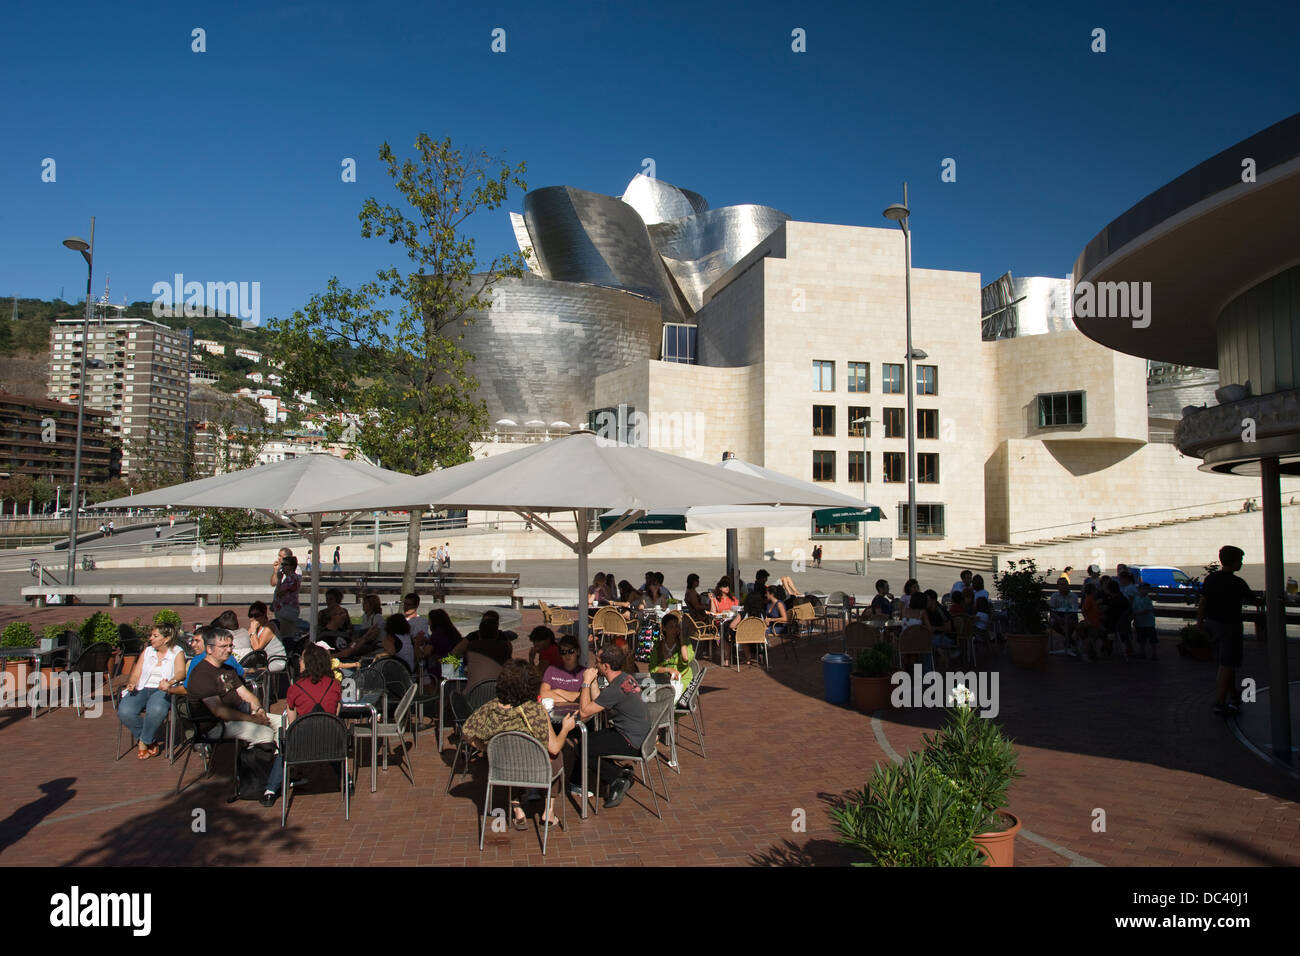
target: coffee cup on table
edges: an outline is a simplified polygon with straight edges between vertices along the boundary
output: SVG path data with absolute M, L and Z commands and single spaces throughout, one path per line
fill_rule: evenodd
M 554 700 L 551 698 L 541 698 L 541 702 L 545 710 L 549 713 L 551 712 L 554 706 Z

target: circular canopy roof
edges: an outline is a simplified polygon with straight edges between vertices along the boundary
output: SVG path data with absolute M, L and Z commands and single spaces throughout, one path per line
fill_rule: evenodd
M 1300 116 L 1299 112 L 1225 150 L 1157 190 L 1114 220 L 1091 240 L 1074 263 L 1074 282 L 1150 282 L 1149 325 L 1135 329 L 1132 318 L 1074 318 L 1075 324 L 1086 336 L 1117 351 L 1165 362 L 1211 368 L 1219 366 L 1215 326 L 1219 311 L 1242 291 L 1300 261 L 1297 220 L 1300 209 Z M 1244 160 L 1254 160 L 1255 182 L 1243 182 Z

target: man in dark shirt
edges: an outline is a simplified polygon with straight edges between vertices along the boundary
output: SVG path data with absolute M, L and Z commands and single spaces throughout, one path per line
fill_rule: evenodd
M 252 745 L 276 742 L 281 721 L 280 715 L 266 713 L 260 702 L 239 676 L 227 663 L 233 648 L 233 636 L 224 628 L 209 627 L 204 629 L 205 656 L 191 671 L 186 685 L 189 701 L 203 705 L 213 716 L 223 721 L 221 735 L 237 737 Z M 277 750 L 261 801 L 263 806 L 273 806 L 283 779 L 281 756 Z
M 1219 641 L 1219 666 L 1216 677 L 1216 693 L 1214 711 L 1222 715 L 1236 713 L 1238 708 L 1235 672 L 1242 662 L 1243 648 L 1243 627 L 1242 604 L 1253 602 L 1254 596 L 1247 584 L 1234 573 L 1241 569 L 1244 552 L 1235 546 L 1225 546 L 1219 550 L 1221 569 L 1207 575 L 1203 584 L 1198 609 L 1198 624 Z
M 637 755 L 650 729 L 649 713 L 640 684 L 632 675 L 621 672 L 626 660 L 624 650 L 610 645 L 597 654 L 597 666 L 585 670 L 579 701 L 579 718 L 584 720 L 607 711 L 612 726 L 588 735 L 588 779 L 600 783 L 601 755 Z M 619 806 L 633 779 L 632 770 L 624 769 L 609 785 L 604 807 L 609 808 Z M 604 676 L 608 685 L 597 694 L 597 676 Z M 577 793 L 580 799 L 584 797 L 579 789 Z

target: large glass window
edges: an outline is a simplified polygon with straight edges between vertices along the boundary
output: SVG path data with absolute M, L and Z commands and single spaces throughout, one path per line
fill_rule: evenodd
M 1064 392 L 1038 394 L 1038 422 L 1039 428 L 1086 425 L 1086 393 L 1082 391 Z
M 814 450 L 813 455 L 813 481 L 835 481 L 835 452 Z
M 848 435 L 855 438 L 870 437 L 870 422 L 865 420 L 870 418 L 870 407 L 848 406 Z
M 864 464 L 864 452 L 851 450 L 848 454 L 848 481 L 853 482 L 862 482 L 864 474 L 869 476 L 870 452 L 865 453 L 865 468 Z
M 936 409 L 917 409 L 916 435 L 918 439 L 939 439 L 939 417 Z
M 826 405 L 813 405 L 813 436 L 835 436 L 835 407 Z
M 945 533 L 945 504 L 925 504 L 917 503 L 917 522 L 916 533 L 918 537 L 942 537 Z M 906 502 L 900 502 L 897 509 L 899 518 L 899 537 L 908 535 L 908 506 Z
M 881 370 L 882 392 L 889 394 L 904 394 L 904 368 L 902 364 L 883 364 Z
M 883 408 L 884 418 L 884 438 L 905 438 L 905 409 L 901 408 Z
M 811 534 L 811 538 L 827 538 L 854 539 L 858 538 L 858 524 L 854 522 L 826 525 L 819 525 L 813 518 Z
M 899 483 L 906 482 L 906 460 L 904 452 L 885 452 L 883 456 L 883 480 L 887 483 Z
M 697 326 L 674 323 L 666 323 L 663 330 L 663 361 L 684 364 L 696 364 Z
M 866 393 L 870 391 L 869 370 L 869 363 L 861 362 L 848 362 L 848 392 L 853 393 Z
M 929 365 L 916 365 L 915 369 L 916 379 L 916 394 L 921 395 L 937 395 L 937 366 Z
M 918 453 L 917 458 L 917 483 L 939 483 L 939 455 L 935 453 Z
M 822 392 L 831 392 L 835 391 L 834 382 L 834 361 L 813 360 L 813 391 Z

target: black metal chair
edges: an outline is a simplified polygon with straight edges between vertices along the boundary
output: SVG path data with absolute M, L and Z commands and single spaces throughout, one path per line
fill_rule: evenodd
M 407 689 L 413 683 L 413 679 L 404 662 L 395 658 L 381 658 L 374 661 L 371 665 L 371 669 L 382 675 L 385 682 L 386 698 L 389 705 L 394 706 L 401 700 Z M 385 713 L 384 718 L 388 719 L 391 714 Z
M 469 766 L 470 758 L 468 738 L 464 735 L 462 725 L 478 708 L 491 701 L 496 699 L 496 679 L 481 682 L 469 690 L 466 706 L 462 709 L 457 707 L 457 698 L 452 698 L 452 712 L 456 730 L 462 734 L 452 761 L 447 789 L 449 793 L 455 778 L 456 766 L 463 751 L 466 755 L 465 778 L 469 776 Z
M 83 716 L 83 678 L 90 678 L 107 673 L 109 660 L 114 650 L 112 645 L 105 643 L 95 643 L 86 648 L 77 658 L 69 670 L 69 679 L 72 686 L 76 709 L 79 716 Z
M 285 824 L 293 790 L 289 784 L 290 765 L 326 762 L 342 762 L 341 787 L 345 812 L 345 820 L 350 819 L 350 804 L 348 782 L 348 764 L 349 734 L 347 726 L 336 716 L 326 713 L 312 713 L 299 717 L 283 730 L 280 749 L 283 762 L 282 800 L 282 828 Z
M 83 651 L 83 644 L 79 633 L 74 630 L 68 630 L 61 635 L 62 646 L 51 655 L 50 662 L 52 668 L 58 668 L 67 669 L 69 662 L 76 661 Z
M 554 783 L 559 782 L 563 794 L 564 768 L 561 760 L 558 769 L 553 770 L 547 749 L 535 738 L 523 733 L 510 731 L 498 734 L 488 741 L 488 761 L 489 773 L 480 830 L 480 851 L 482 851 L 494 787 L 503 786 L 541 789 L 547 792 L 541 827 L 542 853 L 546 853 L 552 809 Z M 564 826 L 567 801 L 560 799 L 561 810 L 560 826 Z
M 191 754 L 198 750 L 204 763 L 204 773 L 200 779 L 209 775 L 212 770 L 215 747 L 222 743 L 238 744 L 238 738 L 224 736 L 221 720 L 213 715 L 200 703 L 191 702 L 187 695 L 179 695 L 173 702 L 179 724 L 185 756 L 175 792 L 180 793 Z M 238 792 L 238 762 L 236 758 L 236 792 Z

